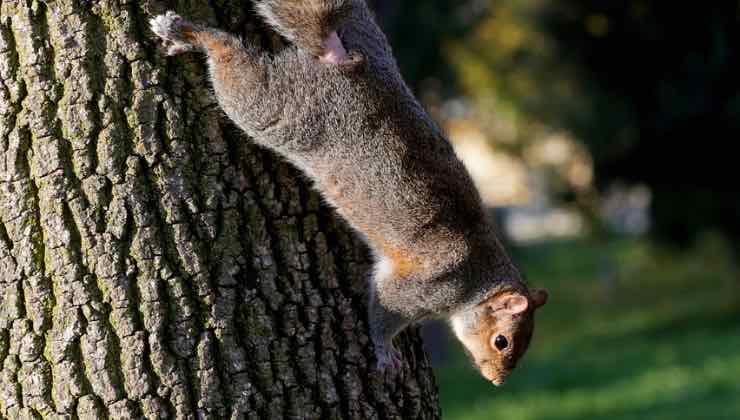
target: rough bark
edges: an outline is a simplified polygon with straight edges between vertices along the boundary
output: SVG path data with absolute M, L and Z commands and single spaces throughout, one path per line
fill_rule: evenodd
M 267 419 L 434 418 L 439 417 L 434 379 L 416 331 L 404 334 L 399 342 L 406 363 L 401 376 L 385 379 L 373 370 L 365 313 L 367 252 L 350 231 L 326 208 L 297 172 L 266 151 L 255 148 L 221 114 L 210 93 L 201 57 L 163 58 L 145 23 L 150 15 L 172 8 L 192 18 L 230 29 L 255 27 L 248 1 L 170 2 L 0 0 L 0 418 L 100 419 L 159 418 L 263 418 Z

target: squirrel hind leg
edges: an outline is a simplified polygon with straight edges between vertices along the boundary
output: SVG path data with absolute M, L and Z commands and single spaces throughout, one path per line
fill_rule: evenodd
M 198 41 L 195 34 L 198 30 L 196 25 L 186 20 L 171 10 L 165 14 L 156 16 L 150 20 L 150 25 L 151 29 L 157 36 L 163 40 L 167 49 L 167 55 L 171 56 L 195 50 Z
M 342 64 L 348 61 L 348 55 L 337 33 L 338 29 L 348 20 L 356 6 L 357 0 L 262 0 L 256 4 L 256 10 L 266 23 L 272 27 L 277 33 L 303 50 L 319 58 L 322 62 L 334 64 Z
M 329 64 L 339 65 L 345 63 L 350 59 L 343 44 L 336 31 L 334 30 L 324 42 L 324 49 L 322 53 L 319 57 L 320 61 Z

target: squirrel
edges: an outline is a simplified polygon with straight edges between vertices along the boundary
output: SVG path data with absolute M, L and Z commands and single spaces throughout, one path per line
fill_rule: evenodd
M 169 56 L 195 50 L 205 53 L 216 99 L 230 119 L 254 141 L 284 157 L 311 178 L 323 197 L 364 239 L 374 255 L 374 269 L 369 283 L 368 323 L 378 370 L 387 372 L 401 369 L 401 357 L 391 340 L 409 324 L 432 317 L 445 318 L 483 376 L 497 386 L 503 383 L 529 346 L 534 326 L 534 311 L 548 301 L 546 290 L 528 288 L 489 223 L 477 189 L 446 137 L 421 106 L 403 80 L 387 40 L 364 0 L 259 0 L 255 5 L 258 15 L 286 42 L 285 48 L 270 52 L 260 44 L 190 22 L 171 11 L 150 20 L 151 29 L 163 42 Z

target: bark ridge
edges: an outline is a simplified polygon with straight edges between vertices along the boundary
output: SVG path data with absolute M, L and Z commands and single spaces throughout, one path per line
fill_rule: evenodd
M 368 268 L 367 252 L 348 229 L 331 214 L 297 172 L 268 153 L 254 147 L 222 117 L 205 82 L 203 60 L 196 56 L 172 59 L 161 56 L 145 23 L 150 16 L 171 7 L 195 19 L 225 28 L 258 28 L 248 1 L 170 2 L 0 0 L 0 419 L 251 418 L 260 419 L 438 418 L 437 391 L 416 330 L 402 336 L 405 364 L 403 375 L 391 381 L 373 374 L 365 319 L 364 274 Z

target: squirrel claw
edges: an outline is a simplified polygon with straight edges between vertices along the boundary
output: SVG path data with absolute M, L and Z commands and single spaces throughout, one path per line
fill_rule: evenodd
M 172 11 L 169 11 L 165 14 L 156 16 L 150 20 L 150 25 L 151 29 L 157 36 L 163 40 L 164 44 L 167 48 L 167 55 L 171 56 L 187 52 L 192 51 L 194 47 L 191 43 L 194 25 Z
M 401 353 L 393 347 L 389 349 L 384 348 L 376 352 L 377 363 L 377 367 L 379 371 L 389 373 L 400 372 L 402 367 Z

